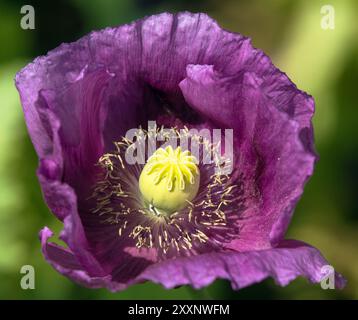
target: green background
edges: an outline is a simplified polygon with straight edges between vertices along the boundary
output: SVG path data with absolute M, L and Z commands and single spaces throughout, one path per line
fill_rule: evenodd
M 358 79 L 358 2 L 353 0 L 328 1 L 335 8 L 335 30 L 325 30 L 321 28 L 321 8 L 327 1 L 294 1 L 290 0 L 262 1 L 215 0 L 191 1 L 100 0 L 94 1 L 79 0 L 67 1 L 28 1 L 0 0 L 0 260 L 0 299 L 110 299 L 145 298 L 164 299 L 223 298 L 245 299 L 250 298 L 311 299 L 358 298 L 358 194 L 357 190 L 358 172 L 358 111 L 357 107 Z M 348 284 L 344 290 L 322 290 L 319 284 L 311 286 L 306 279 L 297 279 L 285 288 L 277 287 L 271 279 L 237 292 L 232 291 L 227 281 L 217 281 L 207 289 L 196 291 L 187 286 L 167 291 L 160 286 L 150 283 L 134 286 L 123 292 L 113 294 L 104 289 L 92 290 L 80 287 L 56 272 L 43 260 L 38 239 L 38 232 L 45 224 L 58 232 L 62 225 L 52 216 L 44 203 L 35 173 L 37 166 L 37 157 L 27 134 L 17 92 L 13 81 L 15 73 L 27 63 L 63 42 L 74 41 L 92 30 L 126 23 L 149 14 L 167 11 L 175 12 L 184 10 L 208 13 L 227 29 L 239 32 L 252 38 L 254 46 L 263 49 L 280 69 L 286 72 L 297 85 L 315 97 L 317 110 L 314 119 L 316 142 L 320 160 L 297 208 L 288 233 L 288 237 L 303 240 L 319 248 L 333 266 L 347 278 Z M 33 265 L 36 272 L 36 290 L 22 290 L 20 286 L 20 267 L 27 264 Z M 21 30 L 20 25 L 20 7 L 26 4 L 34 5 L 36 30 Z

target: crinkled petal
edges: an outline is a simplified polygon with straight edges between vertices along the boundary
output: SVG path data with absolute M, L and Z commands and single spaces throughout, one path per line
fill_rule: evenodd
M 46 227 L 40 231 L 41 248 L 46 260 L 59 272 L 74 281 L 89 288 L 102 288 L 104 287 L 112 291 L 121 291 L 133 284 L 142 282 L 144 281 L 137 277 L 148 265 L 148 261 L 131 255 L 131 252 L 123 253 L 123 257 L 122 262 L 112 273 L 101 276 L 95 275 L 88 271 L 87 264 L 85 268 L 78 260 L 71 250 L 47 241 L 53 234 L 49 228 Z
M 282 238 L 286 230 L 294 208 L 303 191 L 304 186 L 308 178 L 312 174 L 316 157 L 301 140 L 302 124 L 297 119 L 278 109 L 265 92 L 265 78 L 261 78 L 254 72 L 243 71 L 234 76 L 229 76 L 217 71 L 210 65 L 188 65 L 187 70 L 187 77 L 179 84 L 186 100 L 193 108 L 222 128 L 230 128 L 234 130 L 234 162 L 242 177 L 241 182 L 244 186 L 247 211 L 242 215 L 238 216 L 240 227 L 239 239 L 235 240 L 229 247 L 239 251 L 268 248 L 278 243 Z M 307 100 L 307 114 L 312 110 L 310 104 L 311 100 Z M 301 95 L 300 91 L 296 90 L 297 97 Z
M 162 285 L 166 288 L 173 288 L 182 285 L 190 285 L 196 288 L 201 288 L 208 285 L 218 278 L 225 279 L 230 281 L 233 289 L 237 290 L 261 281 L 271 276 L 278 285 L 285 286 L 299 276 L 303 276 L 313 283 L 319 283 L 326 275 L 326 270 L 321 268 L 328 264 L 318 250 L 304 243 L 292 240 L 287 240 L 276 248 L 258 251 L 242 252 L 227 252 L 209 253 L 197 256 L 170 260 L 150 266 L 138 278 L 152 281 Z M 344 278 L 339 274 L 335 272 L 335 288 L 343 288 L 346 282 Z
M 100 277 L 90 276 L 87 271 L 83 268 L 74 255 L 70 250 L 62 247 L 58 245 L 52 243 L 48 243 L 48 239 L 53 235 L 52 231 L 46 227 L 40 231 L 40 236 L 42 251 L 46 259 L 57 271 L 66 276 L 72 280 L 83 285 L 94 288 L 104 287 L 106 283 L 110 282 L 110 276 Z
M 190 285 L 197 289 L 208 285 L 217 279 L 225 279 L 231 282 L 233 289 L 240 289 L 261 281 L 269 277 L 273 277 L 277 284 L 284 286 L 299 276 L 303 276 L 313 283 L 319 283 L 326 275 L 324 266 L 329 265 L 318 250 L 304 243 L 292 240 L 283 241 L 278 248 L 272 249 L 248 252 L 231 252 L 209 253 L 191 257 L 174 259 L 144 267 L 141 271 L 131 276 L 124 282 L 118 281 L 117 274 L 99 277 L 89 275 L 77 260 L 70 250 L 61 247 L 47 241 L 53 234 L 48 228 L 44 228 L 40 233 L 43 254 L 48 262 L 59 272 L 78 283 L 93 288 L 105 287 L 112 291 L 119 291 L 124 289 L 129 285 L 149 280 L 160 284 L 169 289 L 182 285 Z M 345 286 L 346 280 L 339 274 L 335 272 L 335 287 L 340 289 Z M 116 272 L 126 272 L 124 267 Z
M 64 228 L 62 232 L 62 240 L 69 246 L 73 253 L 77 255 L 76 259 L 88 265 L 88 271 L 92 272 L 92 274 L 103 275 L 104 271 L 96 259 L 91 252 L 78 212 L 77 205 L 77 198 L 75 192 L 69 185 L 62 183 L 58 180 L 56 178 L 58 171 L 58 165 L 53 161 L 48 159 L 44 160 L 40 160 L 40 165 L 38 171 L 38 175 L 46 202 L 53 211 L 64 223 Z

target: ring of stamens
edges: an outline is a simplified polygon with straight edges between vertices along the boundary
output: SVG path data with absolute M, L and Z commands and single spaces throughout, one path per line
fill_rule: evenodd
M 114 143 L 116 149 L 112 152 L 104 154 L 99 160 L 98 164 L 102 168 L 100 177 L 94 188 L 92 196 L 96 204 L 92 212 L 103 217 L 102 222 L 118 225 L 118 236 L 134 240 L 134 245 L 138 248 L 157 248 L 159 257 L 163 259 L 178 255 L 190 255 L 217 249 L 235 237 L 239 231 L 236 223 L 240 209 L 243 205 L 243 191 L 240 184 L 232 184 L 230 176 L 221 174 L 213 170 L 221 164 L 219 160 L 212 165 L 202 165 L 200 171 L 202 176 L 199 191 L 196 197 L 191 201 L 184 208 L 173 213 L 168 216 L 155 214 L 153 207 L 143 205 L 143 200 L 139 191 L 138 178 L 143 168 L 140 164 L 129 165 L 125 163 L 124 156 L 127 149 L 133 146 L 134 142 L 124 138 L 120 141 Z M 212 151 L 215 147 L 202 137 L 190 135 L 188 129 L 184 133 L 174 129 L 178 139 L 184 134 L 189 134 L 191 139 L 195 139 L 205 148 Z M 156 134 L 164 135 L 160 128 Z M 148 133 L 141 129 L 146 135 Z

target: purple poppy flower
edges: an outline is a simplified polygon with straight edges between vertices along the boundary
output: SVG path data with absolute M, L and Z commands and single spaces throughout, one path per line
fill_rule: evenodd
M 76 42 L 62 45 L 25 67 L 16 77 L 16 85 L 19 90 L 29 133 L 40 160 L 38 175 L 45 199 L 50 209 L 65 224 L 60 238 L 67 244 L 66 248 L 47 241 L 53 234 L 46 226 L 40 233 L 42 251 L 47 261 L 58 271 L 76 282 L 92 288 L 105 287 L 113 291 L 123 290 L 130 285 L 149 280 L 169 288 L 188 284 L 198 289 L 218 278 L 228 279 L 236 290 L 272 276 L 278 285 L 286 285 L 298 276 L 304 276 L 314 283 L 323 280 L 322 267 L 328 264 L 318 250 L 302 242 L 283 239 L 294 209 L 313 170 L 316 159 L 311 120 L 314 110 L 313 98 L 297 89 L 284 73 L 278 70 L 263 52 L 252 47 L 249 39 L 222 29 L 205 14 L 178 13 L 174 15 L 165 13 L 139 20 L 131 24 L 90 33 Z M 164 128 L 175 129 L 177 140 L 190 129 L 233 129 L 233 157 L 231 174 L 215 174 L 217 163 L 205 164 L 184 150 L 159 148 L 145 164 L 128 164 L 122 157 L 135 142 L 124 137 L 129 129 L 147 126 L 148 121 L 154 121 Z M 346 285 L 342 275 L 335 274 L 335 284 L 338 289 Z M 187 133 L 191 144 L 197 136 Z M 179 196 L 171 198 L 173 187 Z M 190 188 L 184 201 L 180 196 Z M 149 131 L 144 131 L 144 138 L 148 138 Z

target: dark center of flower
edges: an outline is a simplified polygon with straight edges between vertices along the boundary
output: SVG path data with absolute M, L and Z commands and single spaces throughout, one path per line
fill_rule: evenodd
M 180 147 L 174 149 L 170 146 L 163 148 L 158 148 L 145 164 L 127 164 L 124 158 L 126 151 L 134 145 L 133 141 L 123 137 L 122 141 L 114 143 L 116 151 L 105 154 L 99 159 L 99 165 L 103 170 L 91 196 L 95 199 L 96 205 L 92 212 L 103 217 L 103 222 L 118 225 L 118 236 L 130 239 L 137 248 L 153 248 L 157 250 L 159 258 L 164 259 L 182 254 L 186 256 L 220 249 L 238 233 L 237 221 L 239 212 L 243 205 L 242 190 L 239 183 L 232 183 L 230 176 L 221 174 L 216 170 L 220 164 L 216 162 L 209 164 L 204 164 L 195 157 L 187 150 L 183 151 Z M 192 141 L 200 142 L 201 153 L 216 150 L 202 137 L 190 135 L 187 130 L 185 134 Z M 176 131 L 177 139 L 181 139 L 183 134 Z

